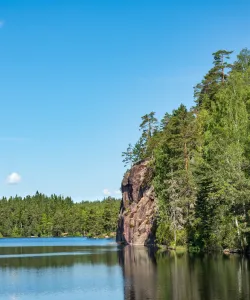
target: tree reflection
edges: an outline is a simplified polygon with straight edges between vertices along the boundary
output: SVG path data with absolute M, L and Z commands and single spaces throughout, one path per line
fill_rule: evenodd
M 124 279 L 124 300 L 162 299 L 175 300 L 213 300 L 218 299 L 237 300 L 250 299 L 250 289 L 249 285 L 250 279 L 250 262 L 248 258 L 237 255 L 227 256 L 220 254 L 194 254 L 172 252 L 158 253 L 155 251 L 142 248 L 127 246 L 119 253 L 119 262 L 122 267 Z
M 117 259 L 116 248 L 104 247 L 106 246 L 100 247 L 86 246 L 82 247 L 78 246 L 77 247 L 67 246 L 45 246 L 43 247 L 10 247 L 0 248 L 0 268 L 15 268 L 36 269 L 71 267 L 77 264 L 85 264 L 98 265 L 103 264 L 109 266 L 113 266 L 117 265 L 118 261 Z

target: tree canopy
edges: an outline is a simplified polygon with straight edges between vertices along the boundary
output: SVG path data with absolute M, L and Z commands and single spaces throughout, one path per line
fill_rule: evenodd
M 236 62 L 230 63 L 230 56 L 233 51 L 221 50 L 213 53 L 213 66 L 195 87 L 194 94 L 195 105 L 188 109 L 182 104 L 172 112 L 166 113 L 159 125 L 155 117 L 155 113 L 148 114 L 143 117 L 144 125 L 141 138 L 144 142 L 143 152 L 135 159 L 150 158 L 153 169 L 152 184 L 154 186 L 157 198 L 157 239 L 159 243 L 171 246 L 181 245 L 206 250 L 227 248 L 248 249 L 250 244 L 250 122 L 250 53 L 249 49 L 244 49 L 238 54 Z M 148 122 L 150 114 L 153 118 L 154 127 Z M 130 145 L 132 154 L 135 148 Z M 132 164 L 136 161 L 132 160 Z
M 79 203 L 74 203 L 70 197 L 65 197 L 53 195 L 47 196 L 38 192 L 32 196 L 27 196 L 23 198 L 18 196 L 14 197 L 0 199 L 0 236 L 9 237 L 49 236 L 60 236 L 64 235 L 75 236 L 100 236 L 113 235 L 116 230 L 117 221 L 120 205 L 120 201 L 111 197 L 106 198 L 102 201 L 83 201 Z

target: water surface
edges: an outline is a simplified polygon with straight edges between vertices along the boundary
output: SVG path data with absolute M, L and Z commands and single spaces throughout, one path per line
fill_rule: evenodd
M 118 247 L 113 240 L 99 240 L 79 238 L 50 238 L 46 239 L 30 238 L 28 239 L 0 239 L 0 300 L 14 299 L 27 300 L 66 300 L 83 299 L 102 300 L 109 299 L 144 300 L 148 299 L 156 300 L 161 299 L 174 300 L 250 300 L 250 259 L 237 255 L 226 256 L 221 254 L 205 255 L 192 255 L 185 253 L 160 253 L 141 247 Z

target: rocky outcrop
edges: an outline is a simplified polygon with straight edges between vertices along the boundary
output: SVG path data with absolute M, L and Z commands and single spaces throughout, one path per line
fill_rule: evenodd
M 121 189 L 122 191 L 122 200 L 118 223 L 118 226 L 116 240 L 119 243 L 128 244 L 145 245 L 154 244 L 155 236 L 155 199 L 153 187 L 149 185 L 151 169 L 149 165 L 149 161 L 145 160 L 134 165 L 124 176 Z

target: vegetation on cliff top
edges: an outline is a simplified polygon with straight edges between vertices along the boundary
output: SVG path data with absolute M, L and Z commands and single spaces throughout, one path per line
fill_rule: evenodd
M 250 244 L 250 116 L 250 53 L 249 49 L 243 49 L 237 57 L 236 63 L 229 63 L 231 51 L 220 50 L 213 54 L 213 66 L 204 77 L 201 83 L 197 84 L 194 90 L 195 105 L 189 110 L 182 104 L 171 113 L 166 113 L 164 117 L 159 123 L 156 119 L 154 112 L 143 116 L 140 128 L 143 134 L 135 146 L 129 145 L 128 149 L 123 153 L 124 163 L 132 165 L 140 159 L 151 158 L 153 169 L 152 183 L 154 186 L 157 197 L 158 208 L 157 217 L 157 239 L 159 243 L 171 246 L 184 245 L 198 249 L 208 250 L 226 248 L 248 249 Z
M 117 221 L 117 217 L 120 206 L 120 201 L 111 197 L 106 198 L 102 201 L 83 201 L 79 203 L 74 203 L 70 197 L 65 197 L 53 195 L 49 197 L 43 194 L 37 192 L 35 195 L 22 198 L 20 197 L 0 198 L 0 237 L 17 237 L 40 236 L 61 236 L 65 235 L 74 236 L 101 236 L 112 235 L 116 231 Z

